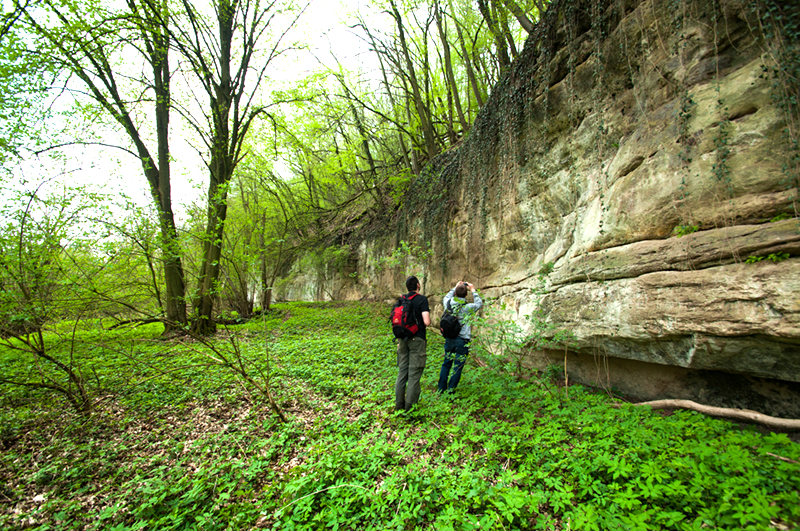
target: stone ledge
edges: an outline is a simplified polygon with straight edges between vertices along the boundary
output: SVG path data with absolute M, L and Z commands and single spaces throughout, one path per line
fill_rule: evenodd
M 545 296 L 543 303 L 553 323 L 574 332 L 578 352 L 590 353 L 680 367 L 740 372 L 789 381 L 800 381 L 800 259 L 792 258 L 778 263 L 730 264 L 699 270 L 653 272 L 630 278 L 563 285 Z
M 749 255 L 764 255 L 780 252 L 787 252 L 792 255 L 800 255 L 800 223 L 797 218 L 758 225 L 740 225 L 702 231 L 680 237 L 674 237 L 663 240 L 647 240 L 584 254 L 557 268 L 551 276 L 551 289 L 556 289 L 560 286 L 575 283 L 633 278 L 659 271 L 688 271 L 745 261 Z

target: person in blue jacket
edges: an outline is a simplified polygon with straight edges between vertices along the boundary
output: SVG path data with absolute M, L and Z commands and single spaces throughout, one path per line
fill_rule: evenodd
M 440 393 L 446 392 L 453 393 L 459 382 L 464 364 L 469 352 L 469 343 L 471 339 L 471 329 L 469 317 L 474 314 L 483 306 L 483 302 L 472 283 L 460 281 L 444 296 L 443 303 L 446 309 L 450 303 L 451 310 L 458 318 L 462 326 L 458 338 L 446 338 L 444 348 L 445 354 L 439 377 L 438 388 Z M 467 303 L 466 298 L 468 292 L 473 294 L 473 303 Z

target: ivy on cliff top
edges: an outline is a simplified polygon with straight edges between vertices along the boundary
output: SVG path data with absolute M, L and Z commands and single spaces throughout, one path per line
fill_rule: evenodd
M 442 272 L 447 272 L 447 258 L 454 234 L 453 221 L 458 210 L 466 210 L 467 230 L 466 239 L 484 239 L 489 221 L 490 206 L 506 198 L 515 199 L 517 174 L 528 175 L 532 182 L 548 183 L 551 171 L 538 161 L 546 159 L 557 136 L 574 132 L 588 112 L 595 112 L 599 118 L 594 154 L 607 174 L 602 155 L 606 145 L 620 146 L 608 140 L 601 107 L 613 95 L 604 80 L 606 67 L 602 41 L 612 35 L 626 15 L 625 2 L 604 0 L 554 0 L 530 36 L 519 58 L 501 77 L 465 139 L 460 145 L 434 158 L 411 184 L 396 215 L 396 223 L 385 223 L 383 231 L 394 232 L 396 242 L 417 240 L 430 241 L 440 259 Z M 773 98 L 785 117 L 785 136 L 792 151 L 784 167 L 787 188 L 799 185 L 798 133 L 800 122 L 797 98 L 797 81 L 800 77 L 800 48 L 797 44 L 800 15 L 776 0 L 753 0 L 749 9 L 757 14 L 764 40 L 774 59 L 764 74 L 773 77 Z M 695 140 L 691 137 L 688 124 L 696 105 L 684 76 L 670 81 L 679 100 L 676 119 L 681 177 L 679 207 L 687 197 L 687 179 Z M 690 0 L 674 0 L 673 18 L 666 33 L 658 32 L 654 38 L 670 41 L 669 50 L 682 60 L 686 49 L 686 31 L 691 17 L 702 15 L 689 9 Z M 593 55 L 595 63 L 592 102 L 579 102 L 575 92 L 576 71 L 580 62 L 578 45 L 589 31 L 594 35 Z M 730 194 L 730 176 L 726 161 L 730 151 L 728 145 L 727 112 L 720 97 L 719 109 L 723 118 L 715 142 L 717 158 L 713 171 L 717 179 L 727 183 Z M 552 111 L 562 102 L 551 102 L 551 88 L 565 79 L 569 98 L 567 130 L 555 130 Z M 714 28 L 724 23 L 718 16 L 731 17 L 715 1 L 709 22 Z M 631 85 L 636 86 L 631 59 L 626 55 Z M 687 224 L 692 212 L 681 211 L 678 222 Z M 528 134 L 531 123 L 541 124 L 535 137 Z M 571 179 L 577 182 L 582 177 L 570 168 Z M 569 167 L 573 168 L 577 156 L 570 154 Z M 640 55 L 649 52 L 643 44 L 638 51 Z M 609 184 L 597 182 L 603 189 Z M 558 54 L 565 47 L 569 53 Z M 516 169 L 507 166 L 512 160 Z

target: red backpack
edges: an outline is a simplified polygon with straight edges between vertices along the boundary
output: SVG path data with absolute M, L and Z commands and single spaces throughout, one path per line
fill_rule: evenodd
M 391 314 L 392 330 L 396 338 L 401 339 L 405 339 L 413 337 L 419 329 L 415 315 L 410 301 L 418 294 L 416 292 L 409 296 L 403 295 L 394 307 Z

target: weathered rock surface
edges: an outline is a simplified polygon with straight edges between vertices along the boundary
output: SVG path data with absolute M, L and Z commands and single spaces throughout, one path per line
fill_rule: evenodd
M 648 240 L 584 254 L 566 262 L 550 276 L 554 286 L 587 281 L 604 281 L 635 277 L 658 271 L 690 271 L 729 264 L 740 263 L 750 256 L 766 256 L 782 252 L 800 256 L 800 223 L 794 219 L 758 225 L 738 225 L 725 228 L 697 232 L 681 237 L 674 237 L 662 240 Z M 757 274 L 757 268 L 747 268 L 749 273 Z
M 800 261 L 788 260 L 777 264 L 738 264 L 693 271 L 660 271 L 611 282 L 584 282 L 566 285 L 547 296 L 546 303 L 559 323 L 574 331 L 579 351 L 594 352 L 597 348 L 597 338 L 602 338 L 603 355 L 690 368 L 730 371 L 797 382 L 800 371 L 800 298 Z M 786 279 L 777 284 L 774 279 Z
M 409 233 L 396 238 L 433 244 L 433 257 L 389 274 L 373 265 L 392 250 L 392 239 L 366 241 L 359 250 L 358 280 L 330 279 L 340 297 L 383 297 L 401 292 L 403 273 L 413 271 L 426 276 L 425 292 L 442 295 L 458 277 L 482 286 L 484 295 L 505 301 L 519 320 L 536 304 L 532 290 L 544 263 L 553 263 L 543 302 L 554 324 L 574 331 L 576 344 L 571 356 L 590 365 L 575 369 L 578 379 L 609 384 L 647 398 L 688 398 L 800 417 L 800 287 L 800 228 L 797 217 L 797 175 L 784 169 L 795 154 L 784 136 L 787 108 L 773 91 L 770 47 L 757 32 L 758 25 L 748 4 L 733 0 L 684 2 L 686 10 L 677 13 L 666 0 L 610 2 L 597 25 L 584 2 L 555 1 L 548 13 L 551 34 L 531 37 L 516 65 L 495 90 L 462 146 L 442 156 L 440 177 L 419 191 L 430 195 L 430 206 L 450 200 L 444 233 L 437 237 L 433 209 L 422 207 L 407 213 Z M 750 381 L 750 388 L 721 392 L 721 374 Z M 593 380 L 589 375 L 599 356 L 618 371 Z M 668 385 L 644 374 L 659 366 L 681 385 Z

